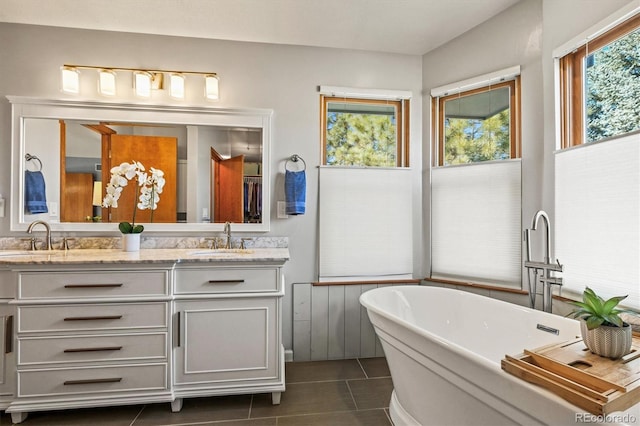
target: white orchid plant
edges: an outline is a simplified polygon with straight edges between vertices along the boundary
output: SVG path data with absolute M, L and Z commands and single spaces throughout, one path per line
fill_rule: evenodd
M 150 169 L 150 173 L 147 173 L 142 163 L 134 160 L 130 163 L 124 162 L 110 170 L 111 174 L 111 178 L 106 187 L 106 194 L 103 200 L 102 207 L 108 207 L 117 208 L 119 199 L 123 190 L 130 180 L 135 179 L 139 188 L 139 195 L 137 200 L 134 199 L 134 205 L 132 222 L 119 222 L 119 229 L 123 234 L 140 233 L 144 230 L 143 224 L 135 224 L 136 214 L 137 210 L 151 210 L 151 216 L 150 221 L 153 222 L 153 211 L 157 208 L 165 182 L 163 171 L 152 167 Z

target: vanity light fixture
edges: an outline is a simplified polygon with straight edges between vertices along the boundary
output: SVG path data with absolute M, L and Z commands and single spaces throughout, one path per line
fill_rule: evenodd
M 204 76 L 205 82 L 205 97 L 210 100 L 219 100 L 219 80 L 217 74 L 208 74 Z
M 103 69 L 98 71 L 98 90 L 102 95 L 109 96 L 116 96 L 116 73 L 111 70 Z
M 151 97 L 151 90 L 152 78 L 151 73 L 144 71 L 134 71 L 134 88 L 136 96 L 147 98 Z
M 178 73 L 172 73 L 170 76 L 170 97 L 178 99 L 185 99 L 185 75 Z
M 61 68 L 61 88 L 64 93 L 79 94 L 79 70 L 75 67 L 71 67 L 66 65 Z
M 146 69 L 110 67 L 65 64 L 61 67 L 62 89 L 65 93 L 76 94 L 80 93 L 79 69 L 89 69 L 98 71 L 98 93 L 107 96 L 116 96 L 116 73 L 123 72 L 132 72 L 134 92 L 138 97 L 150 98 L 153 90 L 163 90 L 164 74 L 168 75 L 170 96 L 175 99 L 185 99 L 187 88 L 187 76 L 192 75 L 198 75 L 204 77 L 204 90 L 205 98 L 209 100 L 219 100 L 219 79 L 217 74 L 210 72 Z

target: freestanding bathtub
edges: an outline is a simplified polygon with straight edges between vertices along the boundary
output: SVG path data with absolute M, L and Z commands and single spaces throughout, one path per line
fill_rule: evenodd
M 392 420 L 396 426 L 411 425 L 505 425 L 509 424 L 534 425 L 565 425 L 609 423 L 626 423 L 640 426 L 640 404 L 624 412 L 613 413 L 605 417 L 591 415 L 543 388 L 528 383 L 501 370 L 500 362 L 506 354 L 517 355 L 525 349 L 532 349 L 553 343 L 572 339 L 580 335 L 578 321 L 466 292 L 444 288 L 423 286 L 389 286 L 371 290 L 361 295 L 360 302 L 367 310 L 369 317 L 382 344 L 391 373 L 394 387 L 389 408 Z

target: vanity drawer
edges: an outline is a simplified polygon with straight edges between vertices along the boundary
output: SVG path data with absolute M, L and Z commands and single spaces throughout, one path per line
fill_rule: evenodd
M 168 294 L 169 287 L 168 282 L 168 271 L 106 271 L 52 272 L 21 272 L 18 277 L 19 299 L 60 299 L 93 298 L 148 296 L 163 296 Z
M 18 342 L 18 362 L 21 366 L 34 364 L 49 363 L 89 362 L 104 361 L 131 361 L 145 359 L 167 360 L 167 333 L 153 333 L 151 334 L 130 334 L 91 336 L 53 337 L 41 337 L 21 338 Z
M 18 306 L 18 332 L 73 331 L 142 328 L 155 328 L 159 327 L 166 328 L 168 324 L 168 304 L 164 302 L 151 303 L 101 304 L 24 306 Z
M 277 280 L 278 272 L 277 268 L 235 269 L 193 268 L 195 269 L 180 269 L 176 270 L 176 294 L 217 293 L 231 293 L 235 294 L 242 293 L 267 292 L 274 292 L 278 291 L 278 284 Z
M 167 389 L 167 364 L 161 364 L 117 366 L 110 366 L 95 368 L 77 368 L 42 370 L 34 370 L 18 371 L 18 397 L 67 395 L 101 393 L 110 392 L 163 390 Z

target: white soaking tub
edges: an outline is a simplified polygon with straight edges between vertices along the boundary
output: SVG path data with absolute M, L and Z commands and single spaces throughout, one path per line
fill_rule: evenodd
M 640 404 L 624 412 L 616 412 L 605 417 L 593 416 L 543 388 L 530 384 L 503 371 L 499 363 L 506 354 L 517 355 L 525 349 L 533 349 L 556 342 L 570 340 L 580 335 L 579 322 L 574 320 L 462 291 L 429 286 L 388 286 L 366 292 L 360 298 L 382 344 L 391 372 L 394 388 L 390 404 L 390 414 L 395 425 L 457 425 L 574 425 L 578 424 L 619 423 L 640 426 Z

